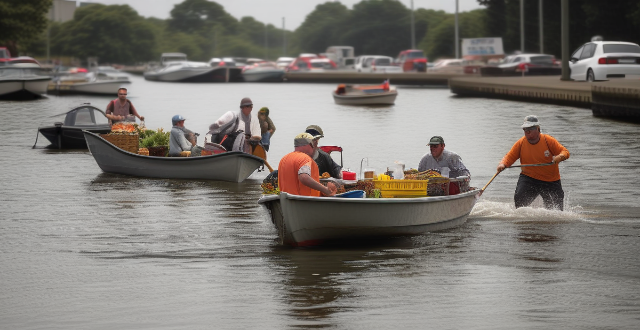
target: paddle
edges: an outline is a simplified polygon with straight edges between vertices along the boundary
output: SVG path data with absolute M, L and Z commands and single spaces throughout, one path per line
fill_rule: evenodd
M 264 163 L 270 171 L 271 172 L 275 171 L 273 169 L 267 161 L 266 158 L 266 152 L 261 144 L 254 144 L 253 147 L 252 154 L 262 159 Z
M 550 163 L 530 164 L 513 165 L 506 168 L 524 167 L 541 166 L 546 166 L 554 164 L 555 163 L 551 162 Z M 495 178 L 500 172 L 501 171 L 498 171 L 480 191 L 478 195 L 479 196 L 481 196 L 484 191 Z

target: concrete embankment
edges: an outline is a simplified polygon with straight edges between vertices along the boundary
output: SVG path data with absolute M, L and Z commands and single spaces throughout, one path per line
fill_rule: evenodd
M 420 73 L 415 72 L 399 73 L 363 73 L 344 71 L 326 72 L 289 72 L 284 75 L 287 82 L 304 83 L 332 83 L 355 84 L 379 84 L 388 78 L 391 85 L 411 85 L 434 86 L 447 86 L 449 79 L 456 75 L 446 74 Z
M 593 115 L 635 120 L 640 120 L 640 80 L 625 79 L 597 82 L 591 83 L 587 82 L 561 81 L 559 76 L 537 76 L 535 77 L 456 77 L 449 80 L 449 86 L 453 94 L 464 96 L 483 97 L 565 105 L 592 109 Z

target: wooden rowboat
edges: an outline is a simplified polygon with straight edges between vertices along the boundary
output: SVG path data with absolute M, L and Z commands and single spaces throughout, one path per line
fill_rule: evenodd
M 286 193 L 275 195 L 265 195 L 257 202 L 267 209 L 277 230 L 281 244 L 300 246 L 318 245 L 328 241 L 345 241 L 364 238 L 379 238 L 421 234 L 428 232 L 452 228 L 465 222 L 477 199 L 478 189 L 474 188 L 470 191 L 454 195 L 446 196 L 411 198 L 352 198 L 299 196 Z
M 398 94 L 396 88 L 389 85 L 388 81 L 386 81 L 380 85 L 339 85 L 337 89 L 332 92 L 333 97 L 336 104 L 347 105 L 393 105 Z
M 121 149 L 107 141 L 98 135 L 84 130 L 84 136 L 90 151 L 99 166 L 104 172 L 135 176 L 174 179 L 197 179 L 242 182 L 256 170 L 263 165 L 263 160 L 258 157 L 238 151 L 234 151 L 199 157 L 160 157 L 139 155 Z

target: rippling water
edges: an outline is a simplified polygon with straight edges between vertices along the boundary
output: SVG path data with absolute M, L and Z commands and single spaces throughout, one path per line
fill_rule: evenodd
M 183 114 L 187 127 L 204 135 L 209 124 L 226 111 L 236 109 L 241 98 L 249 95 L 257 108 L 268 106 L 277 129 L 268 160 L 275 167 L 281 157 L 292 150 L 292 138 L 310 124 L 320 125 L 326 134 L 321 144 L 343 146 L 345 167 L 358 172 L 363 158 L 380 171 L 400 160 L 413 168 L 428 150 L 425 144 L 432 135 L 443 135 L 447 148 L 460 154 L 472 174 L 472 185 L 482 187 L 491 178 L 500 159 L 523 133 L 519 126 L 525 115 L 538 114 L 544 132 L 553 135 L 571 151 L 571 158 L 560 166 L 566 197 L 566 212 L 544 210 L 538 200 L 532 208 L 513 209 L 512 196 L 519 172 L 513 168 L 502 173 L 491 184 L 464 225 L 451 230 L 367 245 L 298 249 L 277 246 L 276 233 L 265 210 L 256 204 L 264 172 L 256 173 L 242 183 L 134 178 L 102 173 L 88 151 L 45 150 L 46 140 L 41 136 L 33 150 L 38 125 L 51 124 L 53 116 L 85 101 L 104 109 L 110 98 L 74 96 L 44 98 L 36 101 L 0 103 L 3 118 L 0 166 L 2 211 L 0 222 L 0 324 L 6 329 L 158 329 L 195 328 L 256 329 L 312 328 L 387 329 L 400 325 L 411 328 L 464 329 L 598 328 L 635 329 L 640 323 L 640 191 L 640 132 L 638 125 L 593 117 L 587 109 L 452 96 L 447 89 L 400 87 L 396 106 L 371 108 L 334 105 L 330 93 L 334 85 L 312 84 L 185 84 L 153 83 L 134 76 L 129 95 L 150 128 L 169 128 L 171 115 Z

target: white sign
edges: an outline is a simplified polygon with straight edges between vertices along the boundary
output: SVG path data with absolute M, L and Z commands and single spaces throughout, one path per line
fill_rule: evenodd
M 493 55 L 504 55 L 502 40 L 502 38 L 498 37 L 496 38 L 482 38 L 462 39 L 462 55 L 465 56 L 470 55 L 474 56 Z

